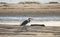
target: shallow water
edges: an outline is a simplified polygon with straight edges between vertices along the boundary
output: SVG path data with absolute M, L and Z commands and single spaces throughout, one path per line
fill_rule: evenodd
M 8 22 L 6 21 L 10 22 L 14 22 L 23 21 L 29 18 L 32 18 L 34 22 L 35 21 L 60 21 L 60 16 L 51 16 L 39 17 L 24 17 L 22 16 L 18 17 L 8 16 L 10 17 L 6 16 L 4 17 L 0 16 L 0 22 Z

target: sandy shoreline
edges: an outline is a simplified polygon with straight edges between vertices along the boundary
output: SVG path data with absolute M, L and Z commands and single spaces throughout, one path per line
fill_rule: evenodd
M 22 27 L 18 26 L 22 23 L 20 22 L 0 22 L 0 37 L 60 37 L 60 21 L 33 21 L 27 24 L 28 26 L 29 31 L 27 32 L 19 32 L 17 29 L 19 28 L 20 29 Z M 45 16 L 57 16 L 55 17 L 60 16 L 60 4 L 6 4 L 5 7 L 2 3 L 2 6 L 0 3 L 0 16 L 31 16 L 36 17 L 40 16 L 38 17 L 42 16 L 40 17 Z M 34 27 L 30 26 L 32 24 L 30 23 L 35 24 L 43 24 L 47 27 L 34 26 L 36 27 L 32 26 Z M 19 34 L 20 35 L 16 34 L 16 30 L 17 30 L 17 31 Z M 49 26 L 50 26 L 50 27 L 49 28 Z M 15 34 L 15 35 L 14 36 L 14 34 Z

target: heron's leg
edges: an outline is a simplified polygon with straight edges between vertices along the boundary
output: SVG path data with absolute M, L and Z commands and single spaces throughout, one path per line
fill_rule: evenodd
M 27 27 L 25 26 L 24 25 L 21 29 L 21 31 L 24 30 L 28 31 Z
M 25 30 L 28 31 L 27 26 L 24 26 Z

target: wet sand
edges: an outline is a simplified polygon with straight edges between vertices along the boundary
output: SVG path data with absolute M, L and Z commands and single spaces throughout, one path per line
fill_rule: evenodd
M 0 37 L 60 37 L 60 27 L 56 26 L 48 26 L 44 27 L 38 26 L 27 26 L 28 31 L 24 31 L 26 30 L 24 29 L 21 31 L 22 26 L 17 26 L 19 25 L 16 26 L 12 25 L 8 26 L 10 25 L 0 25 Z

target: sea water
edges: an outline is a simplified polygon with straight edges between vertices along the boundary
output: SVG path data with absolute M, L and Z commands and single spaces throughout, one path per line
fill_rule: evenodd
M 37 24 L 45 24 L 47 26 L 60 26 L 60 16 L 48 16 L 40 17 L 42 16 L 38 17 L 29 17 L 25 16 L 27 17 L 23 16 L 0 16 L 0 24 L 9 25 L 20 25 L 23 21 L 29 19 L 27 18 L 32 18 L 31 22 L 26 25 Z

